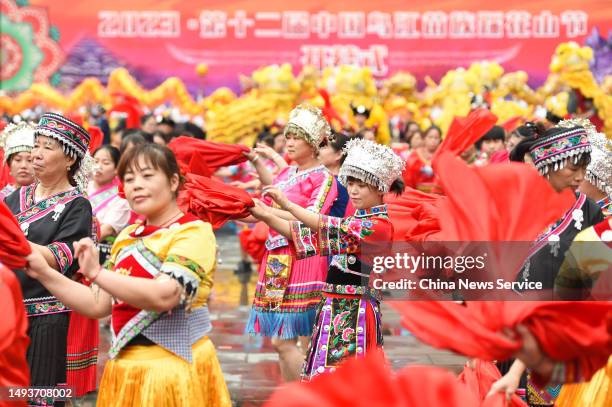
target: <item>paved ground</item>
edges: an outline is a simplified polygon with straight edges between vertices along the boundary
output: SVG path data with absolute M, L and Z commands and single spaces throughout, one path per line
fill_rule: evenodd
M 248 286 L 242 286 L 232 271 L 240 259 L 237 237 L 223 229 L 218 235 L 221 262 L 215 278 L 215 287 L 211 296 L 210 307 L 214 328 L 210 336 L 216 346 L 218 355 L 233 402 L 235 406 L 260 406 L 281 383 L 276 354 L 267 339 L 252 337 L 243 334 L 245 323 L 247 319 L 256 280 L 255 272 Z M 389 307 L 383 305 L 383 324 L 386 355 L 396 369 L 407 365 L 418 364 L 434 365 L 446 367 L 456 372 L 461 371 L 465 358 L 447 352 L 436 350 L 422 344 L 401 327 L 398 315 Z M 103 327 L 98 368 L 100 376 L 107 357 L 109 335 Z M 75 404 L 88 407 L 95 405 L 95 393 Z

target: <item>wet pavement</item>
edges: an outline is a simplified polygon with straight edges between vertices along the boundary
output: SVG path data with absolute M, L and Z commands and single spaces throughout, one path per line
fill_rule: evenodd
M 274 390 L 282 384 L 277 356 L 272 347 L 269 339 L 245 335 L 244 330 L 257 280 L 255 266 L 249 283 L 245 285 L 240 283 L 233 271 L 240 260 L 238 241 L 234 234 L 227 230 L 221 230 L 217 235 L 221 260 L 215 278 L 215 283 L 209 305 L 213 327 L 210 337 L 217 348 L 217 353 L 234 406 L 258 406 L 263 404 Z M 388 306 L 382 305 L 385 354 L 395 369 L 410 365 L 421 364 L 445 367 L 457 373 L 462 369 L 465 359 L 452 353 L 433 349 L 421 343 L 401 327 L 398 314 Z M 109 337 L 108 329 L 101 325 L 101 339 L 98 366 L 99 377 L 101 377 L 109 346 Z M 88 407 L 95 405 L 95 393 L 79 401 L 75 405 Z

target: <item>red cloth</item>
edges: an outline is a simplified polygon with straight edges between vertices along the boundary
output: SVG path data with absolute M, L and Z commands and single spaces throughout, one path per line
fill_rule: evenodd
M 254 206 L 254 202 L 250 196 L 246 191 L 240 189 L 206 177 L 191 173 L 187 175 L 187 181 L 184 188 L 180 193 L 177 201 L 182 211 L 186 213 L 190 213 L 199 218 L 212 224 L 213 228 L 217 229 L 223 225 L 227 220 L 244 218 L 250 215 L 249 208 Z
M 239 234 L 239 239 L 243 250 L 250 255 L 253 260 L 257 263 L 261 262 L 265 253 L 265 244 L 269 231 L 268 225 L 262 222 L 258 222 L 252 229 L 243 229 Z
M 87 130 L 90 136 L 90 142 L 88 150 L 92 155 L 103 143 L 104 135 L 100 128 L 95 126 L 89 126 Z
M 502 377 L 496 366 L 491 362 L 476 359 L 471 362 L 474 363 L 474 368 L 467 365 L 458 377 L 459 382 L 464 384 L 479 400 L 489 406 L 505 406 L 505 394 L 496 395 L 486 398 L 493 384 Z M 510 407 L 527 407 L 527 404 L 521 400 L 519 396 L 513 395 L 510 402 Z
M 119 92 L 116 92 L 111 95 L 115 98 L 116 102 L 108 112 L 109 118 L 112 113 L 119 113 L 126 116 L 126 128 L 131 129 L 139 129 L 141 124 L 140 122 L 142 114 L 139 101 L 137 99 L 130 95 Z
M 428 366 L 409 366 L 395 373 L 388 368 L 381 352 L 373 352 L 364 358 L 352 359 L 340 366 L 336 372 L 317 376 L 311 382 L 291 383 L 276 391 L 265 405 L 267 407 L 308 407 L 313 406 L 324 407 L 341 406 L 364 407 L 374 407 L 455 406 L 478 406 L 478 400 L 466 387 L 457 381 L 456 377 L 446 369 Z
M 319 89 L 318 91 L 320 95 L 324 101 L 324 105 L 322 109 L 322 113 L 325 118 L 331 126 L 333 120 L 336 120 L 338 125 L 342 128 L 345 124 L 345 122 L 333 107 L 331 103 L 330 97 L 328 92 L 324 89 Z
M 25 268 L 26 263 L 25 257 L 31 253 L 31 248 L 14 216 L 7 206 L 2 202 L 0 202 L 0 261 L 6 266 L 11 269 Z
M 509 162 L 509 152 L 505 149 L 501 151 L 498 151 L 492 154 L 489 160 L 489 164 L 496 164 L 500 163 Z
M 0 149 L 0 189 L 4 188 L 6 185 L 15 183 L 13 178 L 12 178 L 10 174 L 10 170 L 7 164 L 3 164 L 4 160 L 4 150 Z
M 450 154 L 444 154 L 437 159 L 436 164 L 442 186 L 448 199 L 443 201 L 440 213 L 440 221 L 445 239 L 455 241 L 532 241 L 553 222 L 562 217 L 575 201 L 575 197 L 571 191 L 556 193 L 547 181 L 533 167 L 518 163 L 510 163 L 484 167 L 470 167 L 465 163 Z
M 28 322 L 26 317 L 20 285 L 14 273 L 0 264 L 0 308 L 2 312 L 2 318 L 0 318 L 0 387 L 28 387 L 30 382 L 30 375 L 26 357 L 26 352 L 30 341 L 27 335 Z M 26 406 L 26 400 L 7 404 L 13 406 Z M 4 404 L 1 400 L 0 405 Z
M 441 228 L 439 222 L 439 208 L 440 202 L 446 198 L 439 194 L 430 194 L 407 187 L 401 195 L 387 194 L 385 200 L 389 216 L 393 223 L 394 227 L 394 241 L 421 241 L 434 239 L 436 234 L 440 232 Z
M 394 302 L 390 304 L 402 315 L 402 322 L 417 338 L 434 347 L 448 349 L 461 354 L 486 360 L 503 360 L 511 358 L 521 347 L 520 339 L 508 339 L 498 334 L 504 328 L 512 328 L 519 324 L 525 325 L 537 339 L 543 351 L 553 359 L 560 361 L 571 361 L 579 359 L 581 373 L 588 380 L 596 370 L 605 365 L 612 350 L 612 337 L 608 331 L 608 326 L 612 319 L 612 305 L 608 302 L 514 301 L 510 302 L 498 301 L 480 301 L 468 302 L 464 305 L 442 301 L 415 301 L 411 302 Z
M 497 117 L 485 108 L 474 109 L 467 117 L 454 117 L 452 122 L 442 143 L 437 150 L 433 160 L 435 161 L 436 157 L 446 152 L 450 152 L 455 155 L 459 155 L 475 143 L 487 132 L 494 126 L 497 121 Z
M 191 160 L 195 153 L 199 153 L 199 157 L 204 158 L 207 166 L 214 172 L 219 168 L 225 166 L 238 164 L 247 160 L 243 153 L 250 150 L 245 146 L 237 144 L 233 145 L 202 140 L 184 136 L 180 136 L 171 141 L 168 146 L 174 153 L 178 160 L 186 164 L 191 164 Z

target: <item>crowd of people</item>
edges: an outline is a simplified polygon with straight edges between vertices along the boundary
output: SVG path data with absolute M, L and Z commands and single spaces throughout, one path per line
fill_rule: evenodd
M 286 122 L 277 121 L 261 130 L 251 147 L 206 141 L 207 132 L 192 122 L 176 123 L 167 117 L 146 114 L 135 125 L 100 114 L 87 120 L 48 111 L 34 121 L 5 116 L 0 142 L 3 154 L 2 191 L 3 233 L 19 239 L 0 239 L 0 301 L 11 317 L 0 321 L 0 386 L 74 388 L 76 398 L 96 390 L 99 406 L 230 406 L 231 400 L 209 332 L 213 329 L 207 305 L 213 287 L 217 252 L 214 230 L 228 221 L 235 223 L 243 257 L 236 274 L 248 282 L 255 262 L 257 283 L 245 333 L 271 338 L 283 378 L 299 396 L 289 404 L 308 405 L 304 387 L 315 393 L 329 391 L 334 377 L 350 377 L 345 364 L 358 371 L 383 349 L 381 302 L 389 294 L 371 287 L 372 255 L 363 247 L 398 241 L 410 242 L 527 240 L 533 244 L 512 279 L 539 282 L 554 300 L 521 307 L 521 316 L 496 319 L 467 299 L 435 308 L 423 302 L 405 303 L 405 327 L 426 343 L 470 356 L 464 375 L 474 371 L 486 388 L 475 391 L 475 403 L 500 394 L 517 405 L 610 405 L 612 300 L 611 296 L 612 186 L 612 142 L 586 118 L 549 116 L 540 122 L 523 120 L 505 129 L 485 106 L 473 105 L 467 117 L 455 117 L 447 129 L 407 120 L 388 142 L 380 141 L 378 128 L 368 128 L 369 107 L 351 103 L 354 125 L 338 126 L 318 107 L 303 103 L 292 109 Z M 112 343 L 99 387 L 95 384 L 99 327 L 110 330 Z M 473 326 L 457 330 L 452 341 L 443 340 L 453 315 L 475 318 Z M 485 327 L 491 330 L 488 339 L 496 353 L 461 347 L 483 334 Z M 593 302 L 589 317 L 554 304 Z M 53 397 L 30 397 L 30 405 L 63 405 Z M 449 391 L 440 393 L 439 405 L 468 405 L 452 398 Z M 419 391 L 435 393 L 425 382 Z M 402 379 L 409 383 L 419 379 L 413 374 Z M 16 243 L 23 243 L 19 251 L 9 249 Z

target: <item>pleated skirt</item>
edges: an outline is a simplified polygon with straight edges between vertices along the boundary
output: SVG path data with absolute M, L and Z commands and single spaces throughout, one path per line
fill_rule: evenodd
M 88 393 L 96 390 L 96 380 L 98 353 L 99 337 L 99 321 L 96 319 L 91 319 L 73 311 L 71 314 L 68 333 L 67 350 L 67 379 L 68 387 L 73 388 L 75 397 L 81 397 Z
M 97 407 L 130 407 L 153 406 L 178 407 L 220 407 L 231 406 L 230 397 L 213 344 L 207 336 L 192 345 L 192 364 L 157 345 L 131 345 L 122 350 L 116 359 L 107 362 L 101 381 L 97 401 Z
M 295 260 L 294 255 L 288 247 L 282 247 L 266 252 L 259 268 L 259 275 L 253 305 L 245 331 L 250 334 L 256 334 L 268 337 L 278 337 L 282 339 L 293 339 L 299 336 L 311 336 L 316 314 L 316 309 L 321 300 L 321 293 L 327 274 L 327 257 L 315 256 L 300 260 Z M 274 261 L 279 256 L 289 256 L 290 273 L 282 301 L 272 304 L 268 300 L 266 290 L 266 270 L 268 263 Z
M 31 387 L 51 387 L 66 386 L 66 361 L 68 328 L 70 313 L 58 313 L 28 318 L 28 335 L 31 341 L 26 354 L 27 359 L 30 369 Z M 28 404 L 38 406 L 53 405 L 54 400 L 48 399 L 44 400 L 29 400 Z M 54 405 L 64 405 L 60 401 Z

